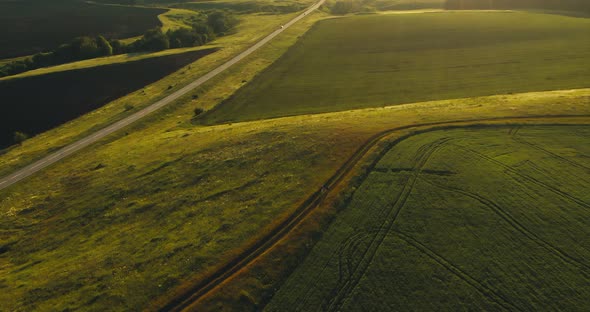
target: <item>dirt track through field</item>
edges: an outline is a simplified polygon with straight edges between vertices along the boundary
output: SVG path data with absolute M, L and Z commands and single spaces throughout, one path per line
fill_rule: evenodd
M 415 125 L 402 126 L 383 131 L 369 138 L 335 173 L 324 185 L 328 192 L 317 190 L 298 207 L 291 216 L 284 220 L 257 242 L 245 250 L 238 256 L 220 268 L 208 277 L 191 287 L 184 293 L 178 296 L 162 307 L 159 311 L 181 311 L 195 303 L 225 282 L 234 277 L 238 272 L 246 267 L 277 244 L 315 208 L 319 206 L 329 193 L 333 189 L 344 180 L 347 176 L 366 155 L 374 147 L 385 138 L 400 131 L 411 130 L 410 134 L 404 135 L 391 142 L 386 150 L 411 136 L 430 131 L 470 127 L 485 127 L 501 125 L 521 125 L 530 122 L 549 124 L 566 124 L 563 120 L 574 121 L 581 118 L 589 118 L 590 115 L 539 115 L 540 116 L 505 117 L 465 120 L 458 120 L 443 122 L 434 122 Z M 337 310 L 351 285 L 352 287 L 356 278 L 341 287 L 340 295 L 330 303 L 331 310 Z M 486 292 L 505 308 L 512 305 L 498 297 Z M 428 160 L 427 156 L 418 155 L 417 169 Z M 354 278 L 363 275 L 354 274 Z M 411 187 L 407 193 L 411 193 Z M 403 206 L 403 200 L 399 207 Z M 565 259 L 569 257 L 562 255 Z M 575 262 L 572 258 L 568 260 Z

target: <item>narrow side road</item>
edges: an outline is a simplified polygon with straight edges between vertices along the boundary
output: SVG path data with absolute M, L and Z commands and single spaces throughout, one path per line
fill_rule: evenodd
M 184 95 L 208 81 L 251 54 L 263 46 L 292 25 L 300 20 L 323 4 L 326 0 L 321 0 L 316 3 L 284 25 L 265 37 L 254 45 L 220 66 L 177 91 L 147 107 L 86 137 L 75 142 L 11 174 L 4 177 L 0 178 L 0 190 L 4 189 L 28 177 L 53 164 L 100 140 L 113 133 L 124 128 L 163 107 L 173 102 Z

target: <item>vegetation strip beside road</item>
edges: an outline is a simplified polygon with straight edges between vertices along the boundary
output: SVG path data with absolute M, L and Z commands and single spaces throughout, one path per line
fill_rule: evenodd
M 133 123 L 176 100 L 211 79 L 254 52 L 281 33 L 286 29 L 307 15 L 315 10 L 325 2 L 325 0 L 320 0 L 304 12 L 262 39 L 254 45 L 215 69 L 198 79 L 163 99 L 115 123 L 61 149 L 1 179 L 0 180 L 0 190 L 16 183 L 27 177 L 84 148 L 129 125 Z
M 390 147 L 414 135 L 437 130 L 479 126 L 486 126 L 486 123 L 515 123 L 528 120 L 548 120 L 568 118 L 583 118 L 590 117 L 590 115 L 540 115 L 538 116 L 508 117 L 496 117 L 498 118 L 456 120 L 444 122 L 435 122 L 402 126 L 383 131 L 374 135 L 353 154 L 320 189 L 315 192 L 296 209 L 293 214 L 278 225 L 259 241 L 247 249 L 243 253 L 210 276 L 189 289 L 183 294 L 174 299 L 160 309 L 160 311 L 182 311 L 205 296 L 211 291 L 233 277 L 238 272 L 252 263 L 259 257 L 273 247 L 282 239 L 314 209 L 319 206 L 329 193 L 333 189 L 340 183 L 377 144 L 387 137 L 399 131 L 416 129 L 409 134 L 398 138 L 388 145 Z

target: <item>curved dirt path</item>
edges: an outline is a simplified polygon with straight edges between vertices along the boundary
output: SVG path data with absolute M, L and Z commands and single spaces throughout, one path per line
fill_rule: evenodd
M 258 258 L 273 247 L 282 239 L 314 209 L 320 205 L 330 192 L 334 188 L 345 179 L 345 178 L 368 153 L 375 146 L 385 138 L 399 131 L 416 129 L 411 133 L 395 139 L 394 144 L 411 136 L 430 131 L 457 128 L 471 126 L 483 126 L 495 123 L 517 124 L 535 121 L 553 121 L 557 124 L 561 124 L 559 120 L 569 119 L 590 118 L 590 115 L 554 115 L 549 116 L 498 117 L 496 118 L 456 120 L 443 122 L 436 122 L 413 125 L 407 125 L 386 130 L 376 134 L 368 139 L 327 181 L 322 188 L 316 191 L 299 206 L 290 217 L 280 223 L 256 243 L 245 250 L 241 254 L 206 278 L 194 285 L 159 309 L 159 311 L 183 311 L 221 285 L 235 276 L 238 272 L 252 263 Z

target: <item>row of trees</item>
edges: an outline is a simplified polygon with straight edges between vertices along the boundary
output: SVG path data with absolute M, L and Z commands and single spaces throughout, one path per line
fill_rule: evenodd
M 447 0 L 445 6 L 446 9 L 508 9 L 539 9 L 554 10 L 573 11 L 590 13 L 590 1 L 586 0 Z
M 79 37 L 69 43 L 59 46 L 56 50 L 44 53 L 39 53 L 31 57 L 9 63 L 0 68 L 0 77 L 21 73 L 29 70 L 81 60 L 126 53 L 157 51 L 173 48 L 190 47 L 203 45 L 213 40 L 218 36 L 223 36 L 233 29 L 237 23 L 237 19 L 232 15 L 220 11 L 209 13 L 205 19 L 195 23 L 191 29 L 185 28 L 170 30 L 164 33 L 160 28 L 149 30 L 138 40 L 130 44 L 125 44 L 118 40 L 108 40 L 102 36 L 92 37 Z

